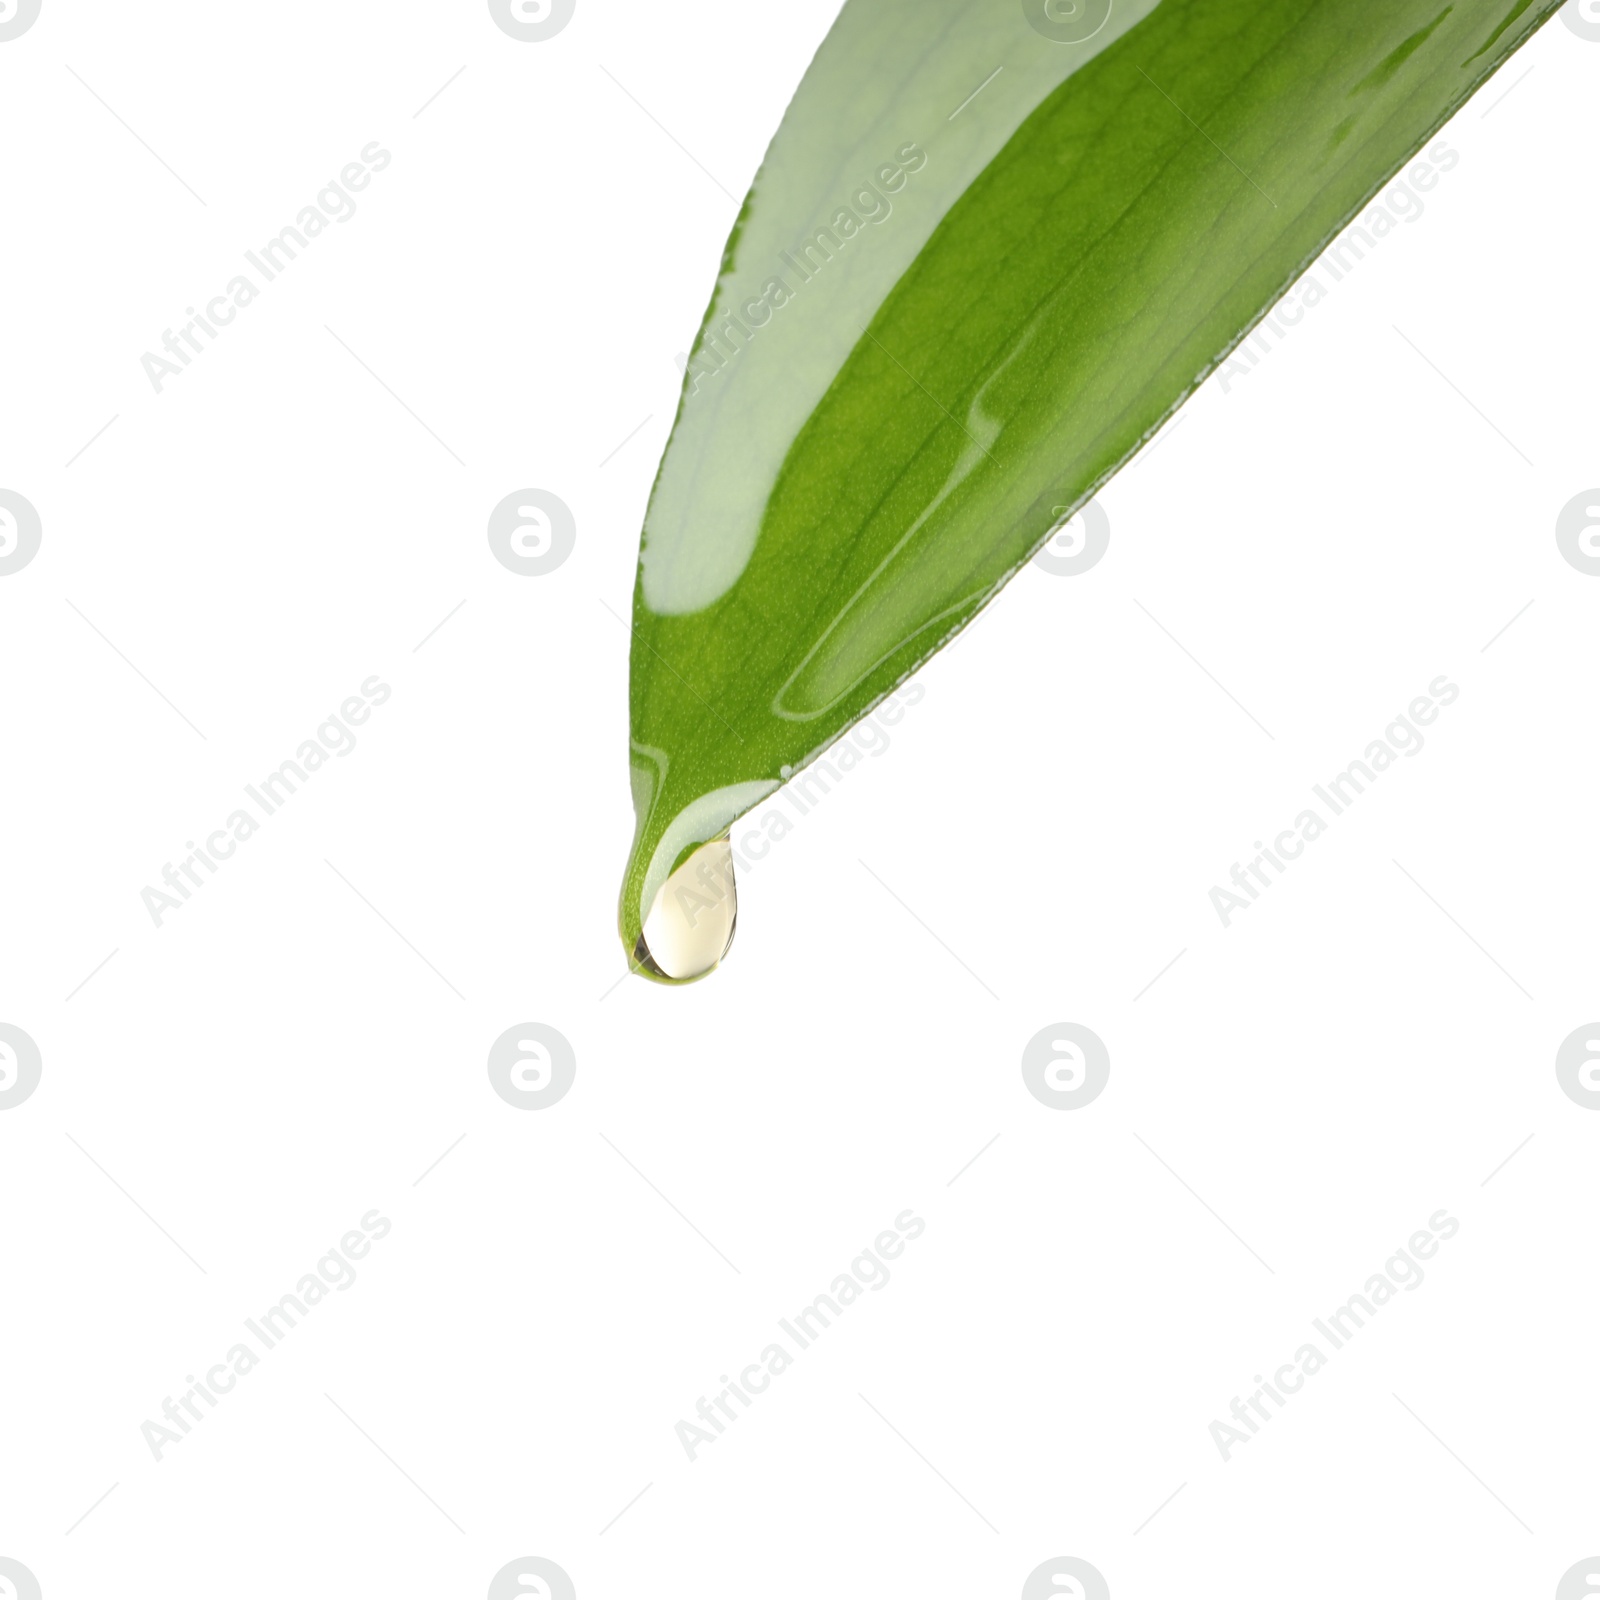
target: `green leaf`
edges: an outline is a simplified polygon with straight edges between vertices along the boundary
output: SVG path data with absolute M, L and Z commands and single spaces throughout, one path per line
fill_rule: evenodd
M 620 933 L 639 971 L 643 923 L 671 871 L 839 737 L 974 616 L 1074 510 L 1130 458 L 1345 226 L 1503 60 L 1560 6 L 1557 0 L 917 0 L 848 0 L 789 106 L 728 243 L 644 524 L 631 656 L 631 753 L 637 828 L 621 894 Z M 703 873 L 690 907 L 719 900 L 718 875 Z

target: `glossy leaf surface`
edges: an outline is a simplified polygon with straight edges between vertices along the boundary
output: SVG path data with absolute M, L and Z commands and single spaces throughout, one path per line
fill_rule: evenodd
M 637 831 L 624 882 L 619 922 L 630 954 L 657 889 L 696 844 L 713 837 L 831 743 L 972 618 L 1061 522 L 1126 461 L 1459 105 L 1560 3 L 1540 0 L 848 0 L 785 116 L 729 242 L 646 518 L 633 614 L 630 735 Z

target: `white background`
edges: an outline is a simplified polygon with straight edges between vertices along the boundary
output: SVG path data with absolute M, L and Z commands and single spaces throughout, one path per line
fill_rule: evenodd
M 1600 585 L 1559 556 L 1556 515 L 1596 482 L 1593 118 L 1600 48 L 1555 20 L 1446 130 L 1461 164 L 1247 379 L 1205 386 L 1169 433 L 1104 491 L 1111 551 L 1078 579 L 1029 568 L 921 678 L 923 701 L 741 884 L 740 938 L 721 972 L 680 992 L 620 978 L 614 904 L 629 835 L 625 628 L 642 511 L 734 206 L 834 8 L 585 1 L 557 39 L 515 43 L 484 7 L 46 4 L 34 29 L 0 48 L 4 303 L 0 481 L 39 509 L 41 554 L 0 586 L 4 834 L 0 1017 L 39 1043 L 42 1085 L 0 1121 L 0 1554 L 25 1563 L 46 1595 L 479 1595 L 515 1556 L 558 1561 L 582 1596 L 1002 1595 L 1058 1554 L 1093 1562 L 1116 1595 L 1552 1594 L 1563 1571 L 1594 1553 L 1596 1114 L 1562 1095 L 1552 1067 L 1559 1041 L 1596 1017 L 1595 631 Z M 373 1207 L 393 1221 L 350 1290 L 333 1295 L 158 1464 L 139 1430 Z M 1427 1271 L 1226 1465 L 1207 1430 L 1442 1207 L 1462 1224 Z M 374 139 L 394 160 L 334 225 L 158 397 L 139 360 Z M 394 689 L 359 736 L 158 930 L 139 896 L 373 673 Z M 907 1207 L 927 1229 L 863 1299 L 692 1465 L 673 1430 Z M 1225 930 L 1206 897 L 1442 673 L 1461 697 L 1269 893 Z M 515 577 L 488 550 L 488 511 L 523 486 L 559 494 L 577 517 L 576 552 L 549 577 Z M 504 1104 L 484 1070 L 491 1041 L 528 1020 L 561 1030 L 579 1062 L 572 1093 L 545 1112 Z M 1095 1029 L 1112 1055 L 1105 1094 L 1070 1113 L 1032 1099 L 1018 1069 L 1026 1041 L 1059 1020 Z

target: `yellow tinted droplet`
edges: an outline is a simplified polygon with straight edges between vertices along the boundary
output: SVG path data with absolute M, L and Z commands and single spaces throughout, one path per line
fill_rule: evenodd
M 647 976 L 669 983 L 686 983 L 705 976 L 721 962 L 731 944 L 737 918 L 737 898 L 731 846 L 725 837 L 704 844 L 673 872 L 657 892 L 633 952 L 634 968 Z

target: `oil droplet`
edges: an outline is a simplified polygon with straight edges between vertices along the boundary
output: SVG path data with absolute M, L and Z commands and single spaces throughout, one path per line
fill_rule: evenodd
M 721 962 L 731 944 L 736 924 L 737 900 L 732 853 L 727 837 L 703 843 L 658 889 L 633 952 L 634 967 L 647 976 L 669 983 L 687 983 L 707 975 Z

